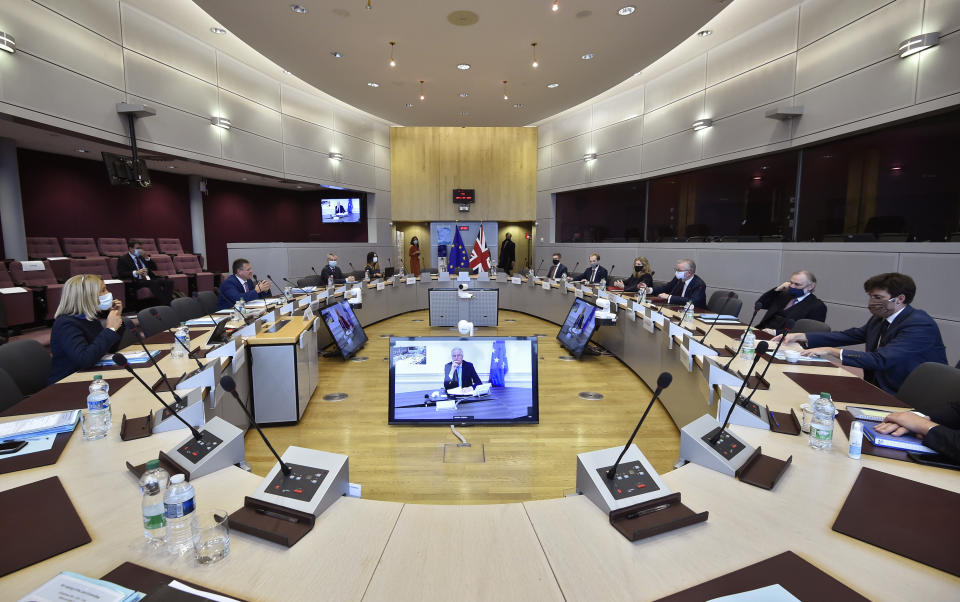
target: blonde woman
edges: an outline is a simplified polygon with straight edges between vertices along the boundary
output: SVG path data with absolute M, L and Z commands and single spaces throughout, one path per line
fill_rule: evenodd
M 104 355 L 112 350 L 120 342 L 123 326 L 121 315 L 122 302 L 114 299 L 101 278 L 96 275 L 86 274 L 74 276 L 67 280 L 62 290 L 62 294 L 51 333 L 52 366 L 48 384 L 52 384 L 77 371 L 90 368 Z M 105 328 L 98 318 L 98 312 L 107 312 Z
M 639 290 L 639 286 L 651 287 L 653 283 L 651 270 L 649 261 L 644 257 L 636 257 L 634 263 L 634 270 L 632 274 L 626 281 L 618 280 L 613 284 L 616 287 L 622 288 L 624 292 L 635 292 Z

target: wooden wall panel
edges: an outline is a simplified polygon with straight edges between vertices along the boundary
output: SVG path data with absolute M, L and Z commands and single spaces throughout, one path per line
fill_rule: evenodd
M 537 129 L 524 127 L 393 127 L 391 131 L 391 165 L 392 213 L 394 221 L 428 221 L 461 219 L 511 221 L 534 220 L 536 208 Z M 476 201 L 469 214 L 461 213 L 451 200 L 453 188 L 472 188 L 476 190 Z

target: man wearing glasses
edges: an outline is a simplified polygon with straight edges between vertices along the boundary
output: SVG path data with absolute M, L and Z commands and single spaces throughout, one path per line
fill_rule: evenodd
M 838 359 L 842 365 L 863 368 L 865 380 L 894 395 L 915 366 L 927 362 L 947 363 L 945 348 L 936 322 L 925 312 L 910 305 L 916 293 L 916 284 L 909 276 L 898 273 L 885 273 L 870 278 L 863 284 L 868 296 L 868 309 L 873 315 L 864 326 L 831 333 L 793 333 L 786 335 L 785 343 L 807 343 L 803 355 Z M 839 349 L 830 345 L 846 346 L 864 344 L 865 351 Z

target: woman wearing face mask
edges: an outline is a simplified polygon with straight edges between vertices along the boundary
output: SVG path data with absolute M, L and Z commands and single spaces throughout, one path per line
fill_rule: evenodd
M 421 272 L 420 259 L 420 254 L 419 241 L 417 237 L 413 237 L 411 240 L 411 244 L 409 248 L 408 253 L 410 260 L 410 273 L 415 276 L 419 276 Z
M 77 371 L 90 368 L 104 355 L 113 350 L 121 340 L 123 325 L 121 316 L 122 302 L 114 299 L 101 278 L 96 275 L 87 274 L 70 277 L 64 285 L 60 302 L 52 329 L 50 346 L 52 354 L 51 373 L 47 384 L 52 384 Z M 108 312 L 105 327 L 98 318 L 98 312 Z
M 626 281 L 620 280 L 615 281 L 614 286 L 622 288 L 624 292 L 638 292 L 640 285 L 651 287 L 653 283 L 652 274 L 649 262 L 645 257 L 637 257 L 634 262 L 634 271 Z
M 367 253 L 367 261 L 364 269 L 365 277 L 368 279 L 374 279 L 382 277 L 382 275 L 378 261 L 378 257 L 375 252 L 372 251 Z

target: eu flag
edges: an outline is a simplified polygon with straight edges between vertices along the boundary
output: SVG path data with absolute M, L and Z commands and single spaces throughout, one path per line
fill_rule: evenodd
M 464 245 L 460 233 L 459 228 L 456 228 L 456 233 L 449 252 L 448 265 L 448 273 L 454 274 L 461 270 L 465 271 L 469 270 L 469 256 L 467 250 Z
M 505 342 L 501 340 L 493 342 L 493 353 L 491 358 L 489 382 L 494 386 L 501 387 L 505 386 L 505 376 L 508 371 L 508 367 L 505 346 Z

